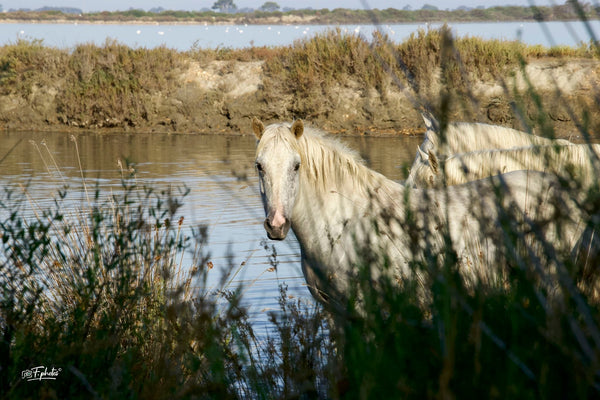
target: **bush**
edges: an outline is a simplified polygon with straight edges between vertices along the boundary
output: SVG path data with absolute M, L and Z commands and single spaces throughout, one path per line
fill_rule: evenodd
M 1 333 L 0 362 L 2 366 L 1 391 L 8 398 L 38 397 L 40 393 L 49 398 L 130 397 L 159 398 L 186 397 L 191 392 L 211 394 L 216 397 L 231 397 L 235 392 L 234 382 L 242 366 L 236 356 L 235 328 L 244 331 L 247 316 L 237 305 L 238 298 L 233 292 L 226 302 L 218 301 L 203 285 L 207 274 L 205 229 L 200 227 L 191 238 L 182 233 L 183 218 L 176 215 L 182 200 L 169 192 L 155 193 L 152 189 L 136 187 L 126 180 L 122 193 L 102 204 L 98 191 L 87 209 L 75 215 L 64 214 L 64 191 L 53 208 L 42 210 L 38 218 L 24 218 L 20 205 L 26 202 L 7 192 L 2 203 L 2 260 L 0 266 L 0 329 Z M 60 369 L 60 376 L 49 386 L 21 383 L 21 373 L 39 365 Z M 185 251 L 194 251 L 193 265 L 184 268 L 178 262 Z
M 79 45 L 69 58 L 65 85 L 58 98 L 57 110 L 65 122 L 82 126 L 98 127 L 127 124 L 134 126 L 148 119 L 148 114 L 152 103 L 151 98 L 154 93 L 160 92 L 167 94 L 175 90 L 178 82 L 178 72 L 183 64 L 181 57 L 177 52 L 161 47 L 150 50 L 144 49 L 132 49 L 113 41 L 107 41 L 103 47 L 92 45 Z

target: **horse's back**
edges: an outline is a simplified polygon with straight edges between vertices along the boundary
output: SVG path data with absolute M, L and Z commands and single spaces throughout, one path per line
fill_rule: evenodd
M 595 149 L 587 144 L 570 144 L 566 145 L 538 145 L 508 149 L 492 149 L 454 155 L 444 160 L 444 172 L 447 185 L 459 184 L 497 174 L 520 170 L 531 170 L 563 175 L 567 178 L 573 178 L 586 186 L 595 182 L 598 157 Z
M 568 250 L 572 249 L 580 235 L 582 215 L 575 202 L 573 193 L 554 175 L 536 171 L 515 171 L 457 185 L 416 191 L 411 205 L 428 220 L 423 224 L 426 231 L 434 233 L 442 227 L 447 228 L 459 255 L 466 253 L 470 259 L 476 258 L 476 248 L 483 246 L 482 239 L 489 253 L 481 259 L 484 265 L 498 262 L 502 257 L 495 252 L 504 250 L 502 244 L 506 234 L 512 233 L 504 231 L 504 224 L 510 222 L 511 226 L 523 228 L 523 224 L 529 225 L 527 232 L 539 232 L 551 242 Z M 556 235 L 557 231 L 563 232 L 560 238 Z
M 538 136 L 511 128 L 507 127 L 480 123 L 474 123 L 458 122 L 449 125 L 446 134 L 445 147 L 439 151 L 446 155 L 456 154 L 485 149 L 508 148 L 537 145 L 548 145 L 554 143 L 552 139 Z M 561 139 L 559 143 L 570 143 Z

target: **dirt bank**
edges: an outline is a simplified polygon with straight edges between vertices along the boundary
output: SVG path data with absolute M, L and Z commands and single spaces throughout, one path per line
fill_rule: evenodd
M 350 134 L 408 134 L 422 131 L 423 124 L 414 104 L 414 94 L 408 88 L 402 89 L 391 83 L 383 94 L 373 88 L 364 88 L 351 79 L 339 83 L 329 94 L 324 96 L 321 111 L 314 115 L 297 115 L 292 111 L 299 108 L 304 99 L 288 95 L 266 98 L 263 89 L 262 62 L 234 63 L 215 62 L 203 67 L 193 62 L 183 76 L 184 84 L 182 91 L 188 100 L 196 102 L 198 113 L 195 121 L 182 121 L 178 122 L 189 125 L 190 130 L 248 132 L 248 122 L 251 116 L 257 115 L 266 120 L 286 120 L 302 117 L 329 131 Z M 524 122 L 534 124 L 546 115 L 559 136 L 580 135 L 575 124 L 585 110 L 591 121 L 600 121 L 600 116 L 597 101 L 600 90 L 600 62 L 593 60 L 576 60 L 560 61 L 549 59 L 532 61 L 525 69 L 525 73 L 517 71 L 504 81 L 492 80 L 472 82 L 473 103 L 465 107 L 469 99 L 456 99 L 451 110 L 451 119 L 476 121 L 522 128 L 521 118 L 514 108 L 517 103 L 522 103 Z M 439 80 L 419 96 L 435 106 L 443 89 Z
M 95 120 L 69 115 L 61 104 L 60 93 L 67 82 L 59 80 L 36 84 L 26 94 L 6 93 L 0 95 L 0 128 L 13 130 L 76 131 L 92 129 L 97 130 L 122 130 L 143 132 L 210 133 L 248 134 L 250 117 L 257 116 L 267 122 L 303 118 L 328 131 L 354 135 L 369 134 L 379 135 L 419 133 L 423 127 L 419 114 L 415 108 L 413 92 L 406 88 L 402 89 L 390 82 L 383 91 L 361 85 L 352 76 L 310 99 L 286 93 L 278 94 L 272 90 L 273 78 L 266 82 L 264 61 L 214 61 L 203 63 L 190 59 L 181 64 L 181 70 L 177 71 L 179 83 L 175 90 L 157 90 L 147 94 L 138 120 L 110 114 Z M 483 122 L 523 128 L 522 122 L 535 124 L 546 117 L 560 137 L 579 136 L 576 124 L 587 117 L 590 132 L 599 127 L 600 61 L 587 59 L 562 61 L 548 59 L 531 61 L 523 72 L 508 73 L 504 81 L 490 78 L 471 82 L 473 98 L 454 94 L 450 109 L 450 119 Z M 419 98 L 436 106 L 440 104 L 440 93 L 444 94 L 443 86 L 438 78 L 428 87 L 420 91 Z M 308 100 L 319 105 L 317 111 L 302 106 Z M 266 90 L 265 85 L 271 85 L 271 90 Z

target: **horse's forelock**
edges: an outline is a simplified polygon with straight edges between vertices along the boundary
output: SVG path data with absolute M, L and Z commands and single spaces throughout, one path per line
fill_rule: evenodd
M 290 129 L 290 124 L 283 123 L 269 125 L 265 128 L 262 136 L 257 148 L 257 154 L 269 144 L 274 143 L 274 146 L 280 142 L 285 146 L 294 150 L 297 151 L 299 150 L 298 141 L 292 133 Z

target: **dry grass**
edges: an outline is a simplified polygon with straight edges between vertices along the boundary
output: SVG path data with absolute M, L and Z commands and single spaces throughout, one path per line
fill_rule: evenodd
M 104 126 L 123 122 L 135 126 L 148 118 L 152 96 L 157 93 L 168 95 L 176 89 L 179 75 L 185 64 L 180 54 L 172 50 L 162 47 L 151 49 L 133 49 L 109 40 L 100 48 L 94 45 L 82 45 L 77 47 L 70 56 L 62 92 L 57 105 L 57 112 L 63 116 L 65 122 L 82 126 Z
M 27 41 L 21 39 L 12 44 L 0 47 L 0 93 L 5 94 L 16 94 L 25 97 L 31 94 L 34 86 L 53 86 L 56 79 L 64 72 L 68 56 L 66 52 L 45 46 L 41 40 Z

